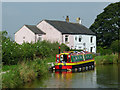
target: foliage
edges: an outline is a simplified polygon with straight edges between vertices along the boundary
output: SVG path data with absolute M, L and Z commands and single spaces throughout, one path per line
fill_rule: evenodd
M 117 63 L 118 59 L 118 55 L 112 54 L 110 55 L 97 56 L 95 58 L 96 65 L 103 64 L 110 64 Z
M 114 53 L 117 52 L 118 52 L 118 46 L 120 49 L 120 45 L 118 44 L 118 40 L 114 41 L 113 41 L 111 45 L 111 48 Z
M 7 72 L 4 74 L 2 74 L 2 81 L 3 85 L 2 83 L 3 88 L 14 88 L 18 87 L 17 88 L 24 84 L 28 82 L 30 82 L 34 80 L 36 80 L 34 79 L 38 77 L 42 78 L 47 75 L 48 77 L 48 66 L 46 62 L 45 64 L 46 60 L 42 59 L 44 60 L 40 59 L 34 59 L 36 60 L 32 60 L 26 61 L 26 60 L 19 63 L 15 66 L 14 64 L 14 69 L 12 65 L 10 65 L 8 70 L 10 71 L 8 72 Z M 7 67 L 6 65 L 5 67 Z M 4 69 L 4 66 L 3 67 Z
M 99 46 L 106 47 L 110 47 L 111 43 L 115 40 L 118 40 L 118 36 L 120 31 L 120 25 L 119 21 L 120 17 L 120 2 L 116 2 L 118 3 L 113 3 L 107 6 L 101 14 L 99 14 L 95 20 L 95 21 L 90 27 L 91 30 L 96 33 L 97 37 L 97 45 Z
M 2 37 L 3 37 L 2 40 L 3 38 L 2 45 L 2 61 L 4 65 L 14 65 L 18 63 L 19 62 L 23 61 L 24 59 L 27 60 L 31 59 L 32 61 L 35 58 L 47 58 L 52 56 L 56 57 L 54 56 L 58 53 L 59 47 L 58 49 L 59 45 L 61 48 L 61 52 L 68 50 L 69 50 L 69 46 L 68 48 L 65 44 L 58 45 L 60 44 L 56 42 L 54 43 L 50 43 L 49 41 L 45 41 L 34 43 L 24 43 L 21 45 L 20 45 L 13 41 L 7 36 L 7 32 L 5 31 L 2 32 L 4 33 Z
M 14 70 L 11 69 L 10 71 L 5 73 L 6 74 L 2 74 L 2 88 L 13 88 L 17 87 L 22 84 L 22 79 L 21 81 L 20 75 L 18 69 L 19 68 L 15 68 Z
M 99 46 L 97 48 L 97 53 L 100 53 L 100 55 L 108 55 L 112 54 L 112 50 L 110 49 L 103 48 Z
M 16 65 L 4 65 L 2 68 L 2 70 L 3 72 L 8 71 L 17 67 Z

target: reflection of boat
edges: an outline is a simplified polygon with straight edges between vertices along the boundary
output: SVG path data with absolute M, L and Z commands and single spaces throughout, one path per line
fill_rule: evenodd
M 92 58 L 92 54 L 89 52 L 83 51 L 79 52 L 75 51 L 68 51 L 70 52 L 61 53 L 56 55 L 56 56 L 55 70 L 82 70 L 84 69 L 82 68 L 87 69 L 94 67 L 94 59 Z
M 72 72 L 68 72 L 64 71 L 60 72 L 61 71 L 57 71 L 56 70 L 55 75 L 57 79 L 60 79 L 63 80 L 61 79 L 65 80 L 63 79 L 70 80 L 72 77 Z

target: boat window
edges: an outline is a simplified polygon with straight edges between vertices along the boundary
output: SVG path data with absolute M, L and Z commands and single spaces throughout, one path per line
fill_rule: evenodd
M 63 60 L 63 55 L 61 55 L 60 58 L 60 62 L 64 61 Z
M 80 56 L 80 60 L 83 60 L 83 58 L 84 57 Z
M 63 55 L 63 61 L 67 62 L 67 55 Z

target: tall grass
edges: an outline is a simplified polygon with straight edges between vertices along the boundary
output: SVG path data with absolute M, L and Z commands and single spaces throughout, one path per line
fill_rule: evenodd
M 118 55 L 116 54 L 113 54 L 109 55 L 97 56 L 95 58 L 96 65 L 101 64 L 112 64 L 117 63 L 118 59 Z
M 45 75 L 48 75 L 48 68 L 49 66 L 47 64 L 45 59 L 34 59 L 36 60 L 23 61 L 18 64 L 17 64 L 15 68 L 10 68 L 9 71 L 2 75 L 2 84 L 3 88 L 15 88 L 25 84 L 26 83 L 30 82 L 34 80 L 38 77 L 41 78 Z

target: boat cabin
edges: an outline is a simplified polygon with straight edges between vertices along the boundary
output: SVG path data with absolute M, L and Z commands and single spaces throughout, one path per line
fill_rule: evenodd
M 56 62 L 59 63 L 65 63 L 76 62 L 89 60 L 93 59 L 92 56 L 92 54 L 87 52 L 82 53 L 84 52 L 68 52 L 66 53 L 61 53 L 56 55 Z

